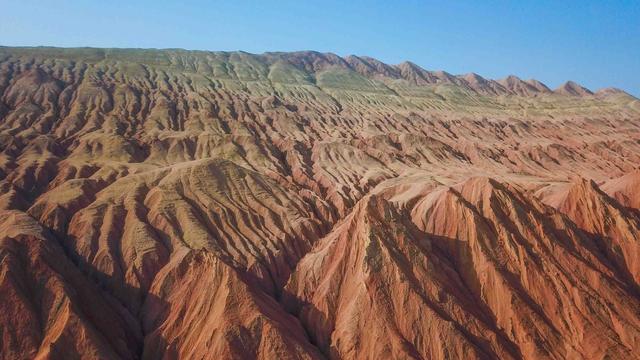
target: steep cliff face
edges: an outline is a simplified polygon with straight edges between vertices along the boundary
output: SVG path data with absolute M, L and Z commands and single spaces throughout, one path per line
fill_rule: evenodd
M 640 208 L 640 170 L 635 170 L 618 178 L 617 178 L 606 181 L 601 187 L 602 191 L 608 194 L 617 200 L 622 205 L 634 209 Z
M 553 92 L 540 82 L 509 77 L 500 81 L 424 70 L 412 63 L 388 65 L 371 58 L 306 52 L 262 54 L 157 50 L 0 48 L 0 342 L 0 358 L 147 358 L 271 359 L 472 358 L 484 359 L 637 358 L 640 324 L 639 209 L 637 165 L 640 161 L 639 101 L 624 92 L 608 90 L 593 93 L 572 82 Z
M 622 274 L 634 282 L 636 286 L 640 285 L 640 266 L 638 256 L 640 256 L 640 220 L 637 216 L 638 213 L 624 207 L 606 194 L 592 181 L 581 179 L 568 189 L 557 209 L 568 215 L 570 219 L 583 229 L 595 235 L 597 239 L 597 246 Z
M 640 322 L 637 316 L 639 302 L 631 279 L 621 280 L 625 277 L 598 248 L 599 235 L 587 233 L 561 214 L 510 186 L 485 178 L 469 180 L 457 186 L 438 189 L 418 198 L 413 207 L 397 210 L 386 200 L 377 197 L 363 198 L 349 216 L 326 237 L 300 262 L 287 287 L 290 291 L 294 310 L 324 353 L 335 358 L 448 358 L 627 358 L 637 351 L 635 342 L 640 334 Z
M 2 294 L 0 321 L 2 332 L 1 355 L 5 359 L 28 358 L 44 359 L 51 358 L 98 358 L 102 357 L 130 359 L 137 358 L 141 349 L 142 333 L 138 323 L 113 297 L 84 275 L 69 259 L 58 242 L 32 218 L 20 211 L 6 210 L 0 213 L 0 287 Z
M 388 202 L 374 195 L 361 200 L 350 215 L 325 238 L 299 264 L 287 287 L 291 295 L 292 308 L 309 332 L 312 340 L 330 358 L 353 358 L 358 359 L 381 358 L 518 358 L 518 350 L 490 320 L 474 306 L 452 264 L 434 245 L 432 239 L 422 232 Z

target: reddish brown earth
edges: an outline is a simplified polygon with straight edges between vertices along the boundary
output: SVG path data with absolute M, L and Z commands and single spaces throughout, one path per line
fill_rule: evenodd
M 253 54 L 155 50 L 0 48 L 0 359 L 640 359 L 640 100 L 614 88 L 593 92 L 571 81 L 553 91 L 540 82 L 511 76 L 501 80 L 425 70 L 410 62 L 391 66 L 370 58 L 309 52 Z

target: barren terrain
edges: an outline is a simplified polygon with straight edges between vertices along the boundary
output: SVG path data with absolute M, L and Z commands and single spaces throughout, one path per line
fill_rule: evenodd
M 473 74 L 455 76 L 442 71 L 427 71 L 409 62 L 391 66 L 370 58 L 306 52 L 257 54 L 174 50 L 19 48 L 0 48 L 0 359 L 640 359 L 640 100 L 618 89 L 592 91 L 570 81 L 553 91 L 540 82 L 510 77 L 493 81 Z

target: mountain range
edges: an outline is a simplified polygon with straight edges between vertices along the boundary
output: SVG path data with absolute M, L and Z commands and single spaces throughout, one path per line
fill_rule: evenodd
M 571 81 L 552 91 L 541 82 L 512 76 L 499 80 L 425 70 L 410 62 L 392 66 L 371 58 L 308 52 L 254 54 L 176 50 L 0 47 L 0 359 L 640 359 L 640 100 L 616 88 L 592 91 Z

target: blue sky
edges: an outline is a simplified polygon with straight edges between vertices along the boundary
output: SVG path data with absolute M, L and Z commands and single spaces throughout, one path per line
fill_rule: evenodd
M 570 79 L 593 89 L 610 86 L 618 87 L 640 97 L 640 0 L 596 1 L 523 0 L 515 1 L 339 1 L 335 0 L 313 1 L 157 1 L 0 0 L 0 45 L 21 45 L 169 48 L 209 50 L 242 50 L 250 52 L 305 50 L 329 51 L 341 55 L 368 55 L 389 63 L 398 63 L 408 59 L 430 70 L 442 69 L 455 74 L 474 72 L 486 77 L 500 78 L 513 73 L 524 78 L 537 78 L 553 88 Z

